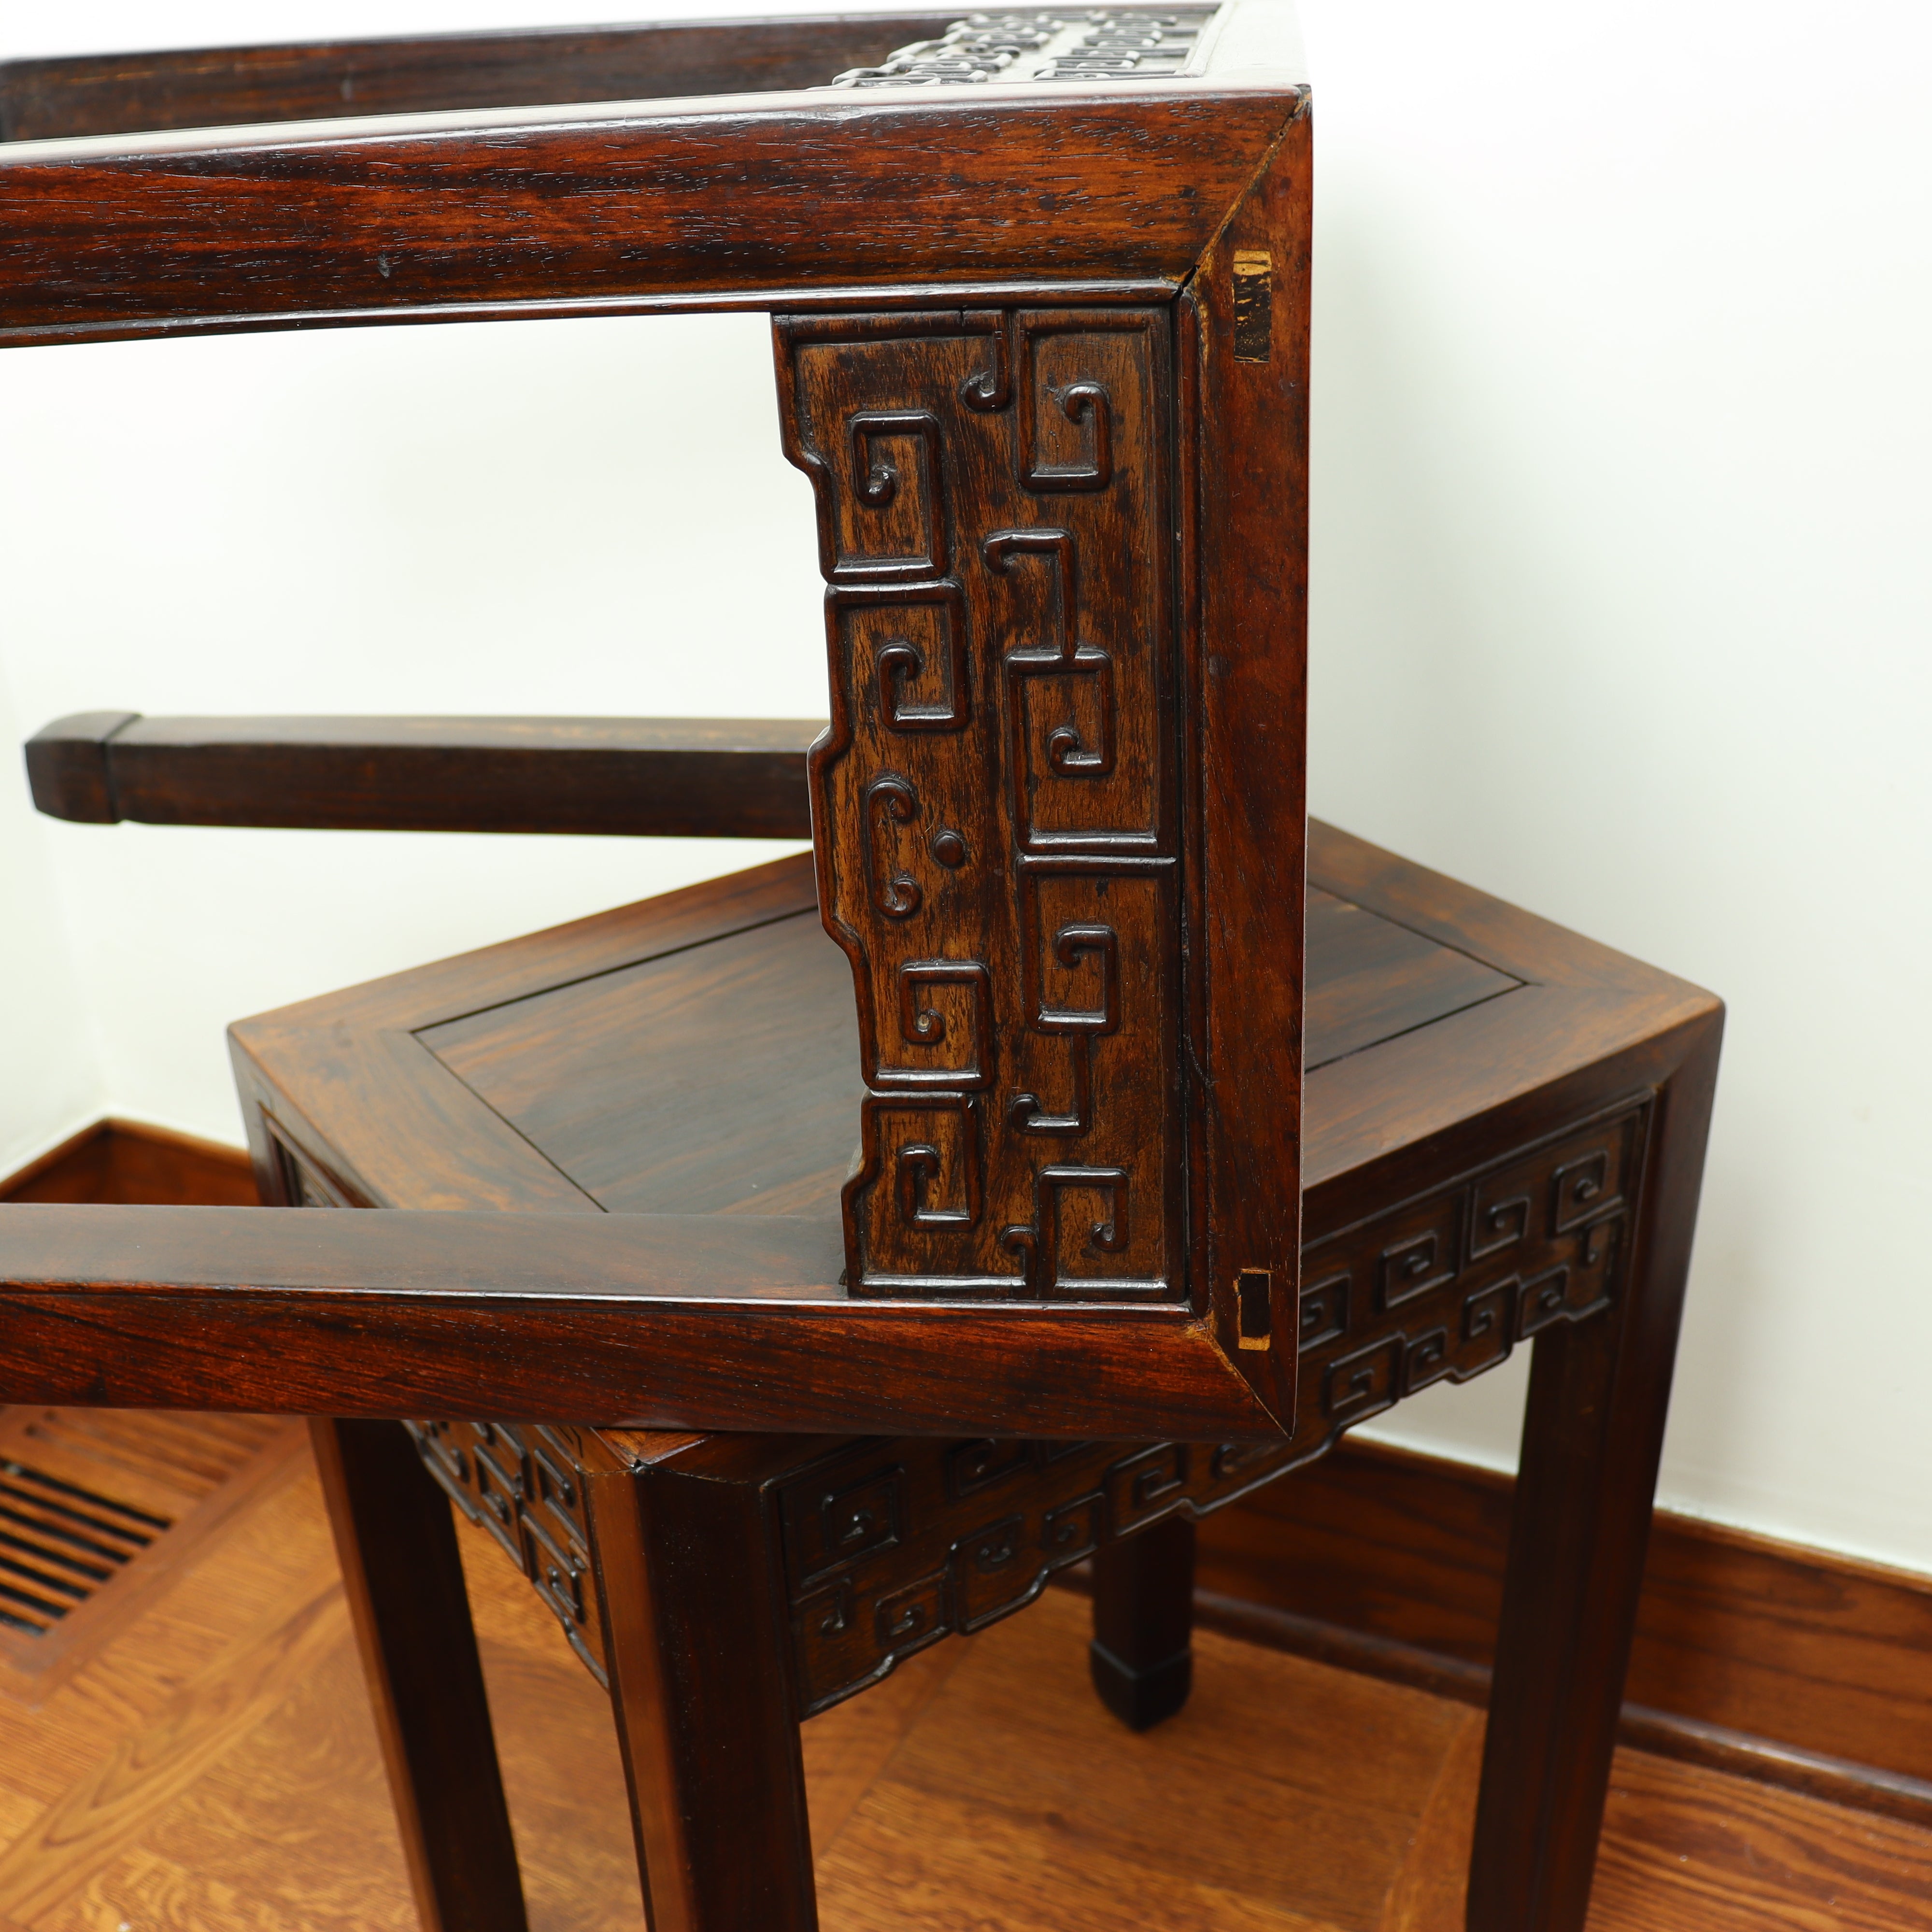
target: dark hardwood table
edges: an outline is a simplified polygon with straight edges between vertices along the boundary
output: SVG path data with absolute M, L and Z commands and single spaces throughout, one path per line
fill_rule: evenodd
M 1192 1519 L 1322 1453 L 1342 1431 L 1440 1379 L 1467 1380 L 1538 1340 L 1494 1712 L 1516 1754 L 1485 1789 L 1538 1798 L 1490 1822 L 1475 1870 L 1472 1925 L 1538 1924 L 1532 1899 L 1483 1897 L 1538 1868 L 1544 1898 L 1585 1894 L 1643 1544 L 1717 1046 L 1718 1003 L 1682 982 L 1317 822 L 1309 833 L 1300 1372 L 1293 1433 L 1271 1444 L 713 1434 L 604 1428 L 584 1418 L 316 1424 L 378 1704 L 418 1864 L 514 1883 L 484 1703 L 448 1520 L 415 1461 L 524 1568 L 581 1659 L 612 1690 L 650 1883 L 692 1894 L 691 1924 L 812 1924 L 798 1720 L 874 1682 L 904 1654 L 1019 1609 L 1062 1567 L 1097 1559 L 1096 1683 L 1130 1722 L 1153 1721 L 1184 1699 Z M 264 1198 L 316 1207 L 827 1216 L 852 1162 L 859 1082 L 849 968 L 819 923 L 810 858 L 801 856 L 258 1017 L 232 1030 Z M 1619 1342 L 1628 1310 L 1650 1330 Z

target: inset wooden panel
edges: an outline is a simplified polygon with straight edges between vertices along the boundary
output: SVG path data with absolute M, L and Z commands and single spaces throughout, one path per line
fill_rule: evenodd
M 809 915 L 794 917 L 423 1029 L 416 1036 L 446 1066 L 596 1202 L 611 1212 L 833 1213 L 857 1137 L 861 1087 L 854 1050 L 850 972 Z
M 803 914 L 653 958 L 624 964 L 420 1030 L 416 1037 L 562 1173 L 609 1211 L 834 1212 L 858 1142 L 860 1079 L 850 964 L 812 917 Z M 1076 1123 L 1127 1106 L 1132 1088 L 1106 1048 L 1122 1013 L 1152 1001 L 1160 966 L 1152 944 L 1165 908 L 1161 889 L 1146 875 L 1106 878 L 1071 872 L 1040 873 L 1028 901 L 1026 997 L 1037 1023 L 1018 1051 L 1000 1059 L 988 1016 L 993 990 L 970 961 L 910 960 L 884 1020 L 880 1091 L 963 1091 L 1029 1101 L 1024 1130 L 1046 1162 L 1077 1142 Z M 1519 982 L 1450 948 L 1319 891 L 1310 891 L 1306 1046 L 1310 1064 L 1324 1064 L 1514 989 Z M 950 686 L 929 664 L 900 688 L 936 706 Z M 1501 1180 L 1477 1204 L 1480 1221 Z
M 1307 894 L 1306 1010 L 1306 1066 L 1312 1070 L 1517 988 L 1522 982 L 1472 957 L 1311 886 Z

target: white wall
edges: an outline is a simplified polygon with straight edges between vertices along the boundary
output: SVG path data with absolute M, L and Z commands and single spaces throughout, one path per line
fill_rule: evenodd
M 1782 0 L 1636 0 L 1589 11 L 1508 1 L 1310 0 L 1304 11 L 1318 97 L 1312 803 L 1324 816 L 1718 989 L 1732 1013 L 1664 1498 L 1676 1508 L 1932 1572 L 1932 1429 L 1917 1387 L 1932 1348 L 1932 1117 L 1927 1112 L 1932 504 L 1932 141 L 1920 96 L 1932 16 L 1903 3 L 1800 10 Z M 0 356 L 1 674 L 21 726 L 78 707 L 811 712 L 823 707 L 806 492 L 778 457 L 764 330 L 746 319 L 505 326 L 94 346 Z M 101 1106 L 234 1137 L 219 1029 L 228 1017 L 759 856 L 733 848 L 78 828 L 33 821 L 12 787 L 0 799 L 0 882 L 22 912 L 0 970 L 58 992 L 60 934 L 76 968 L 62 1018 L 6 1040 L 0 1130 L 38 1118 L 49 1140 Z M 7 50 L 213 40 L 267 32 L 260 8 L 180 4 L 0 11 Z M 1385 1436 L 1498 1464 L 1510 1460 L 1522 1382 L 1516 1370 L 1411 1404 Z M 578 4 L 310 4 L 276 10 L 277 34 L 574 18 Z M 58 888 L 58 920 L 32 897 L 39 865 Z
M 0 413 L 16 462 L 0 475 L 0 563 L 9 591 L 0 662 L 22 722 L 114 706 L 146 712 L 458 712 L 820 716 L 826 701 L 809 485 L 780 459 L 766 321 L 748 316 L 311 333 L 68 346 L 0 357 Z M 58 886 L 84 1002 L 99 1022 L 100 1069 L 116 1112 L 232 1139 L 241 1133 L 221 1032 L 240 1015 L 633 898 L 793 848 L 762 844 L 278 832 L 32 823 L 22 782 L 8 783 L 15 836 L 45 849 Z
M 780 458 L 767 322 L 742 316 L 364 331 L 87 345 L 0 356 L 0 919 L 32 941 L 0 946 L 0 1174 L 109 1111 L 232 1142 L 242 1136 L 222 1036 L 233 1018 L 797 850 L 763 842 L 525 839 L 74 826 L 36 817 L 9 744 L 64 712 L 460 712 L 820 717 L 826 710 L 820 603 L 808 484 Z M 65 0 L 58 9 L 0 0 L 0 56 L 580 20 L 582 0 L 308 0 L 272 10 L 232 0 Z M 685 15 L 740 12 L 730 0 L 682 0 Z
M 1932 14 L 1902 4 L 1798 8 L 1786 0 L 1627 0 L 1615 8 L 1313 0 L 1306 13 L 1318 106 L 1312 800 L 1341 824 L 1718 990 L 1731 1009 L 1692 1295 L 1662 1492 L 1674 1507 L 1932 1570 L 1932 1426 L 1918 1364 L 1932 1355 L 1932 1120 L 1924 1098 L 1932 1067 L 1932 126 L 1920 83 L 1932 52 Z M 1499 1462 L 1510 1457 L 1522 1372 L 1408 1406 L 1389 1436 Z

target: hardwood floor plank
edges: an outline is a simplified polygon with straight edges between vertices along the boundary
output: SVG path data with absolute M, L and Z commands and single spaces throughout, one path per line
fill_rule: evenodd
M 1924 1578 L 1660 1512 L 1652 1532 L 1627 1694 L 1629 1702 L 1816 1753 L 1932 1781 L 1932 1587 Z M 1216 1514 L 1201 1526 L 1198 1576 L 1204 1589 L 1375 1637 L 1389 1638 L 1468 1662 L 1488 1664 L 1493 1646 L 1514 1486 L 1508 1477 L 1376 1444 L 1350 1441 L 1323 1460 Z
M 313 1932 L 338 1927 L 364 1932 L 414 1932 L 416 1915 L 353 1639 L 346 1639 L 331 1650 L 220 1761 L 149 1822 L 139 1849 L 190 1874 L 215 1874 L 237 1894 Z
M 874 1808 L 848 1828 L 819 1870 L 822 1932 L 1340 1932 L 1335 1922 L 1213 1886 L 1190 1872 L 1114 1856 L 1108 1850 L 1059 1837 L 1009 1828 L 1009 1820 L 994 1810 L 956 1803 L 932 1804 L 902 1796 Z M 1148 1826 L 1185 1832 L 1185 1810 L 1179 1808 Z
M 144 1438 L 152 1454 L 144 1466 L 130 1455 L 103 1461 L 85 1412 L 14 1409 L 0 1417 L 0 1463 L 18 1460 L 44 1474 L 152 1514 L 171 1526 L 148 1532 L 151 1540 L 50 1629 L 37 1636 L 11 1630 L 0 1634 L 0 1693 L 31 1705 L 44 1702 L 114 1642 L 119 1634 L 172 1589 L 208 1538 L 253 1506 L 264 1490 L 297 1476 L 305 1466 L 306 1430 L 300 1423 L 253 1417 L 207 1418 L 219 1424 L 214 1456 L 170 1462 L 169 1438 L 156 1431 Z M 166 1418 L 130 1416 L 112 1419 L 139 1426 Z
M 143 1833 L 150 1821 L 203 1774 L 346 1634 L 348 1624 L 337 1578 L 322 1571 L 277 1607 L 232 1657 L 224 1657 L 184 1687 L 147 1727 L 130 1734 L 56 1802 L 0 1858 L 0 1912 L 30 1920 L 47 1912 Z
M 1178 1775 L 1223 1778 L 1232 1766 L 1253 1766 L 1270 1780 L 1313 1796 L 1411 1817 L 1421 1808 L 1456 1724 L 1458 1708 L 1406 1688 L 1202 1632 L 1196 1634 L 1195 1691 L 1179 1717 L 1147 1735 Z M 1034 1608 L 984 1634 L 981 1643 L 992 1650 L 948 1686 L 946 1720 L 1075 1754 L 1132 1739 L 1102 1712 L 1085 1674 L 1091 1607 L 1085 1598 L 1054 1591 Z M 1350 1750 L 1338 1756 L 1334 1742 L 1337 1734 L 1349 1737 Z
M 189 1870 L 151 1851 L 139 1850 L 120 1858 L 92 1878 L 82 1890 L 50 1914 L 36 1919 L 31 1932 L 117 1932 L 124 1926 L 132 1932 L 320 1932 L 322 1924 L 300 1909 L 281 1909 L 222 1880 Z
M 486 1636 L 481 1646 L 501 1768 L 521 1866 L 531 1932 L 643 1932 L 644 1917 L 621 1762 L 607 1697 L 566 1646 L 554 1622 L 524 1586 L 542 1622 L 532 1627 L 535 1647 L 513 1648 Z
M 147 1723 L 188 1681 L 214 1663 L 316 1569 L 332 1569 L 332 1548 L 312 1467 L 302 1450 L 280 1502 L 259 1495 L 219 1532 L 218 1544 L 170 1578 L 165 1592 L 146 1601 L 136 1618 L 72 1676 L 57 1684 L 45 1707 L 52 1728 L 36 1727 L 40 1742 L 86 1740 L 86 1763 L 100 1756 L 124 1730 Z M 6 1726 L 16 1704 L 0 1696 L 0 1763 L 4 1763 Z
M 532 1932 L 644 1932 L 644 1914 L 620 1756 L 608 1696 L 569 1649 L 554 1618 L 487 1533 L 463 1522 L 459 1538 Z
M 1478 1784 L 1485 1728 L 1484 1713 L 1466 1708 L 1444 1754 L 1435 1782 L 1424 1803 L 1402 1863 L 1384 1904 L 1378 1932 L 1463 1932 L 1467 1872 L 1474 1836 L 1474 1796 Z
M 45 1812 L 47 1805 L 13 1790 L 0 1788 L 0 1855 L 24 1835 Z
M 1932 1920 L 1932 1834 L 1902 1823 L 1696 1766 L 1624 1750 L 1617 1758 L 1590 1922 L 1591 1932 L 1922 1932 Z
M 1137 1738 L 1103 1712 L 1086 1680 L 1087 1605 L 1064 1593 L 1051 1593 L 1028 1612 L 982 1634 L 972 1658 L 956 1670 L 846 1826 L 825 1866 L 828 1923 L 840 1898 L 868 1928 L 880 1872 L 892 1871 L 891 1896 L 905 1896 L 911 1859 L 950 1870 L 961 1859 L 999 1871 L 1024 1871 L 1030 1906 L 988 1912 L 992 1923 L 1146 1926 L 1150 1898 L 1168 1897 L 1183 1924 L 1304 1922 L 1371 1932 L 1460 1714 L 1423 1695 L 1204 1635 L 1196 1644 L 1194 1697 L 1178 1717 Z M 902 1920 L 907 1926 L 950 1926 L 948 1877 Z
M 902 1662 L 880 1685 L 811 1720 L 802 1729 L 802 1742 L 809 1792 L 809 1810 L 814 1856 L 824 1857 L 874 1781 L 885 1771 L 954 1671 L 966 1660 L 976 1639 L 950 1640 Z

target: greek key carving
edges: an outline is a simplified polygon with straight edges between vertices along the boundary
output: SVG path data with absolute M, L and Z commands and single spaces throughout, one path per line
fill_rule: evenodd
M 855 531 L 871 535 L 869 544 L 858 537 L 839 543 L 829 577 L 925 578 L 943 575 L 947 567 L 946 520 L 941 477 L 934 453 L 939 432 L 938 422 L 928 411 L 907 410 L 862 411 L 848 419 L 853 484 L 850 512 Z
M 935 959 L 908 962 L 900 968 L 898 979 L 899 1033 L 903 1046 L 952 1050 L 946 1058 L 922 1065 L 880 1066 L 877 1074 L 880 1084 L 978 1088 L 990 1078 L 993 1037 L 989 979 L 986 967 L 979 961 Z M 943 990 L 956 994 L 951 1017 L 936 1002 Z
M 1388 1211 L 1364 1226 L 1312 1244 L 1303 1253 L 1300 1389 L 1295 1442 L 1318 1453 L 1342 1430 L 1438 1380 L 1466 1381 L 1504 1360 L 1516 1344 L 1557 1322 L 1582 1320 L 1610 1306 L 1618 1286 L 1641 1161 L 1648 1109 L 1636 1105 L 1534 1150 L 1507 1157 L 1451 1190 Z
M 950 1632 L 976 1630 L 1034 1600 L 1054 1571 L 1178 1511 L 1198 1517 L 1324 1453 L 1346 1429 L 1441 1379 L 1468 1380 L 1552 1324 L 1598 1318 L 1620 1294 L 1640 1199 L 1650 1104 L 1638 1099 L 1353 1226 L 1311 1241 L 1302 1257 L 1303 1373 L 1292 1432 L 1281 1440 L 1213 1444 L 916 1438 L 845 1442 L 781 1481 L 776 1507 L 804 1715 L 842 1700 Z M 585 1664 L 604 1682 L 604 1642 L 573 1430 L 550 1425 L 418 1421 L 408 1425 L 427 1468 L 468 1519 L 488 1531 L 534 1584 Z M 920 1096 L 869 1100 L 887 1118 L 877 1126 L 911 1216 L 962 1211 L 976 1201 L 974 1102 Z M 1059 1166 L 1040 1171 L 1040 1219 L 1022 1245 L 1030 1264 L 1048 1268 L 1064 1233 L 1068 1244 L 1126 1245 L 1126 1178 L 1120 1171 Z M 1430 1285 L 1389 1300 L 1382 1287 L 1412 1254 Z
M 1358 1225 L 1311 1243 L 1303 1256 L 1303 1373 L 1292 1435 L 1282 1441 L 1215 1445 L 992 1441 L 848 1444 L 787 1484 L 779 1500 L 804 1709 L 820 1710 L 888 1672 L 898 1659 L 951 1632 L 977 1629 L 1031 1601 L 1056 1569 L 1178 1511 L 1198 1516 L 1323 1454 L 1346 1428 L 1441 1379 L 1466 1379 L 1504 1360 L 1515 1345 L 1555 1322 L 1593 1319 L 1612 1305 L 1620 1288 L 1638 1197 L 1648 1106 L 1637 1101 Z M 892 1496 L 892 1546 L 838 1556 L 822 1526 L 826 1498 L 876 1496 L 883 1482 Z M 1069 1230 L 1096 1220 L 1106 1194 L 1079 1195 L 1067 1180 Z M 1047 1252 L 1045 1234 L 1030 1228 L 1030 1257 Z
M 779 1503 L 804 1714 L 824 1709 L 886 1674 L 898 1661 L 950 1632 L 976 1630 L 1033 1601 L 1054 1572 L 1082 1559 L 1104 1543 L 1180 1510 L 1197 1515 L 1233 1499 L 1289 1466 L 1289 1444 L 1225 1444 L 1210 1450 L 1174 1444 L 905 1441 L 892 1444 L 890 1464 L 881 1468 L 879 1444 L 851 1444 L 785 1485 Z M 887 1551 L 859 1553 L 828 1569 L 817 1521 L 824 1496 L 861 1489 L 883 1474 L 898 1484 L 899 1541 Z
M 553 1425 L 430 1420 L 405 1424 L 427 1469 L 466 1518 L 488 1532 L 525 1574 L 560 1623 L 572 1648 L 601 1683 L 608 1687 L 602 1608 L 596 1594 L 586 1516 L 574 1449 L 563 1432 Z
M 1100 1203 L 1099 1218 L 1091 1220 L 1075 1246 L 1090 1256 L 1112 1256 L 1126 1251 L 1129 1235 L 1128 1176 L 1123 1168 L 1062 1165 L 1045 1167 L 1037 1174 L 1035 1215 L 1030 1224 L 1010 1226 L 1002 1232 L 1001 1245 L 1024 1256 L 1028 1286 L 1042 1298 L 1064 1287 L 1062 1195 L 1071 1192 Z
M 855 638 L 871 650 L 881 723 L 892 732 L 952 730 L 966 725 L 970 718 L 969 657 L 964 644 L 964 613 L 962 590 L 953 580 L 901 585 L 852 586 L 836 590 L 832 599 L 837 622 L 847 634 L 848 653 Z
M 843 1198 L 850 1292 L 1143 1298 L 1180 1294 L 1180 854 L 1177 814 L 1170 319 L 1162 309 L 974 310 L 780 321 L 778 357 L 788 454 L 814 480 L 826 591 L 832 723 L 811 758 L 822 914 L 854 967 L 866 1104 L 860 1162 Z M 932 1110 L 925 1133 L 885 1102 L 916 1088 Z

